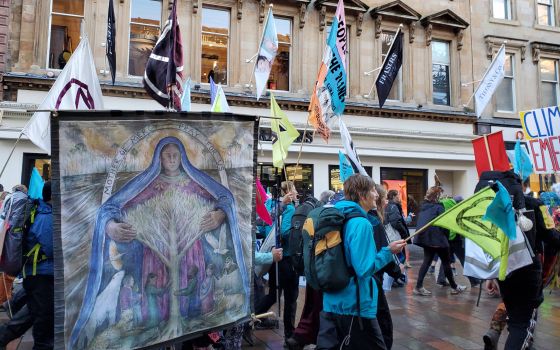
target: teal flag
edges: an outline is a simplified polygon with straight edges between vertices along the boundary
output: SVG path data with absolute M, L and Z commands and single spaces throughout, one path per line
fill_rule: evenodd
M 35 166 L 32 170 L 32 174 L 31 174 L 29 186 L 28 190 L 28 194 L 31 199 L 42 199 L 42 192 L 44 184 L 44 181 L 39 173 L 39 172 Z
M 354 171 L 352 166 L 343 152 L 339 151 L 339 158 L 340 166 L 339 164 L 340 174 L 340 181 L 343 183 L 347 179 L 354 174 Z
M 521 147 L 520 140 L 517 140 L 514 150 L 514 157 L 513 162 L 514 172 L 519 175 L 524 182 L 533 172 L 533 166 L 530 158 L 526 151 Z
M 491 203 L 487 206 L 486 212 L 482 219 L 489 221 L 501 229 L 510 240 L 516 239 L 516 229 L 515 214 L 512 205 L 511 198 L 506 188 L 497 180 L 497 185 L 499 189 Z

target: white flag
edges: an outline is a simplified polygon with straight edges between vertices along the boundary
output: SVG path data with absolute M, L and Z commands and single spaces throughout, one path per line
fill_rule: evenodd
M 98 79 L 89 43 L 87 36 L 84 36 L 79 44 L 38 109 L 41 110 L 99 110 L 103 109 L 103 104 L 101 88 Z M 30 120 L 22 131 L 37 146 L 51 155 L 50 112 L 35 112 Z
M 257 94 L 256 94 L 258 101 L 264 90 L 270 74 L 278 49 L 278 40 L 272 8 L 269 8 L 266 22 L 255 65 L 254 70 Z
M 484 75 L 474 95 L 476 113 L 479 118 L 496 90 L 504 78 L 505 62 L 506 58 L 505 51 L 505 45 L 502 46 Z
M 354 173 L 359 173 L 366 176 L 369 176 L 363 167 L 361 163 L 348 130 L 341 117 L 339 117 L 339 126 L 341 137 L 342 143 L 344 147 L 346 155 L 351 164 L 354 169 Z
M 221 85 L 218 85 L 216 96 L 216 97 L 213 104 L 211 108 L 211 112 L 230 112 L 230 110 L 225 94 Z

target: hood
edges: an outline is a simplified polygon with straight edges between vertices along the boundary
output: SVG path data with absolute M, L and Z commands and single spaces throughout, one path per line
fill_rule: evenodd
M 356 212 L 359 213 L 365 217 L 367 217 L 367 213 L 361 207 L 358 203 L 351 201 L 347 200 L 343 200 L 338 202 L 333 206 L 339 210 L 345 215 Z
M 40 199 L 38 200 L 37 213 L 46 214 L 52 213 L 52 206 L 49 204 Z

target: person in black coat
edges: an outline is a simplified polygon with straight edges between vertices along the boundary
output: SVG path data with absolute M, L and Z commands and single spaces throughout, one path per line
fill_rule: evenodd
M 432 293 L 423 287 L 423 282 L 435 254 L 439 256 L 441 260 L 441 265 L 452 289 L 450 294 L 458 294 L 466 290 L 465 286 L 456 284 L 450 264 L 450 260 L 448 234 L 448 230 L 435 226 L 429 226 L 426 230 L 415 237 L 414 243 L 424 248 L 424 260 L 420 268 L 416 286 L 412 292 L 417 295 L 428 296 Z M 443 205 L 438 202 L 443 189 L 437 185 L 428 189 L 425 198 L 425 202 L 422 203 L 418 217 L 418 227 L 421 228 L 445 211 Z

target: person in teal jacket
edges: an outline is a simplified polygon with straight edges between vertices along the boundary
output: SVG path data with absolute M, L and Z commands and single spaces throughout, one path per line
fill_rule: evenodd
M 378 290 L 373 274 L 392 261 L 392 255 L 400 252 L 407 243 L 403 240 L 395 241 L 377 251 L 373 234 L 372 218 L 367 213 L 376 207 L 377 194 L 373 180 L 366 176 L 356 174 L 344 181 L 344 188 L 345 200 L 336 203 L 335 207 L 345 214 L 358 213 L 364 216 L 350 219 L 345 225 L 343 230 L 345 255 L 347 264 L 353 268 L 358 278 L 358 287 L 353 278 L 344 289 L 334 292 L 325 292 L 323 300 L 323 310 L 320 321 L 320 328 L 316 349 L 386 349 L 382 335 L 376 318 Z M 359 313 L 356 288 L 359 288 Z

